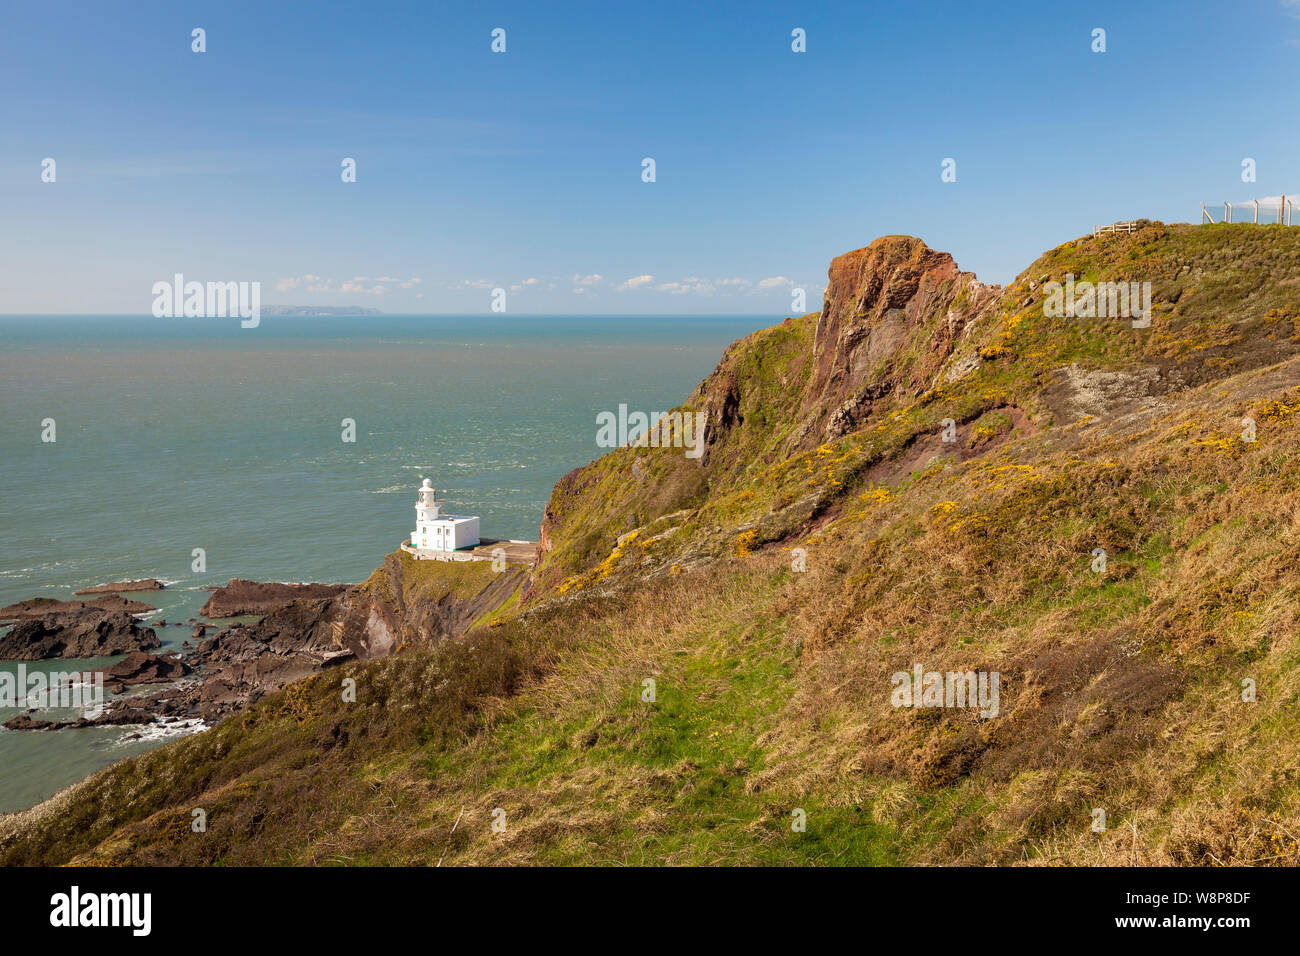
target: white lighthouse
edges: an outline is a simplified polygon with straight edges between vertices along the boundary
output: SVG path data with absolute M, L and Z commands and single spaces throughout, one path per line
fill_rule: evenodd
M 436 500 L 431 480 L 426 478 L 419 489 L 416 506 L 416 527 L 411 537 L 411 547 L 420 550 L 442 552 L 451 552 L 464 548 L 472 548 L 480 543 L 478 517 L 457 516 L 441 514 L 441 503 Z

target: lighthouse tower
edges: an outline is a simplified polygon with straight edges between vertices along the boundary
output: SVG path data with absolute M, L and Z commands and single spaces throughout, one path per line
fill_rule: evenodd
M 440 510 L 440 504 L 435 498 L 435 492 L 430 479 L 425 478 L 419 490 L 416 506 L 417 518 L 417 530 L 427 523 L 438 519 Z
M 418 550 L 442 552 L 451 552 L 464 548 L 471 548 L 479 544 L 479 518 L 441 514 L 441 503 L 436 500 L 431 480 L 426 478 L 419 489 L 416 506 L 416 527 L 411 537 L 411 546 Z

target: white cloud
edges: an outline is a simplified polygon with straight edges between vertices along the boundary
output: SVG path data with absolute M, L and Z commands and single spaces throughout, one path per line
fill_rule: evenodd
M 313 274 L 305 274 L 302 276 L 279 279 L 276 283 L 276 287 L 278 291 L 288 291 L 296 289 L 302 286 L 306 287 L 317 286 L 322 282 L 321 277 Z
M 646 290 L 675 295 L 755 295 L 777 289 L 793 288 L 795 281 L 781 274 L 756 280 L 741 277 L 709 278 L 691 274 L 679 280 L 656 282 L 654 276 L 648 274 L 629 278 L 616 287 L 618 291 Z M 574 275 L 574 285 L 590 285 L 595 283 L 581 280 L 601 280 L 599 275 L 588 276 Z
M 366 276 L 357 276 L 340 282 L 334 279 L 327 279 L 315 274 L 305 274 L 301 276 L 278 279 L 275 284 L 277 291 L 286 292 L 298 290 L 313 293 L 349 295 L 356 294 L 383 295 L 390 291 L 391 285 L 403 289 L 412 289 L 423 280 L 418 277 L 404 279 L 388 276 L 382 276 L 373 280 Z
M 342 284 L 337 291 L 341 294 L 361 294 L 382 295 L 387 291 L 386 287 L 382 285 L 376 285 L 368 287 L 362 283 L 353 281 L 349 281 Z
M 657 286 L 657 290 L 679 295 L 684 294 L 697 294 L 708 295 L 712 294 L 717 290 L 711 282 L 695 277 L 689 277 L 679 282 L 673 282 L 663 283 Z
M 757 280 L 735 276 L 719 278 L 690 275 L 671 281 L 659 281 L 651 274 L 633 276 L 615 284 L 600 273 L 572 273 L 569 285 L 572 294 L 599 296 L 599 288 L 607 282 L 619 292 L 641 291 L 675 295 L 724 296 L 769 294 L 774 290 L 794 287 L 795 281 L 781 274 Z M 504 288 L 516 293 L 532 289 L 538 291 L 555 291 L 564 287 L 564 280 L 556 277 L 531 276 L 513 281 L 490 280 L 481 278 L 445 283 L 446 287 L 455 290 Z M 376 282 L 398 282 L 398 289 L 422 281 L 416 278 L 402 282 L 383 275 Z M 816 295 L 816 290 L 808 288 L 809 297 Z M 376 292 L 372 288 L 358 291 Z

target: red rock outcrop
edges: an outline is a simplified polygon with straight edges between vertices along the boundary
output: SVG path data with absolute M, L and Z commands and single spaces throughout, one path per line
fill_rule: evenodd
M 950 254 L 936 251 L 912 236 L 887 236 L 833 259 L 828 270 L 828 283 L 814 338 L 814 370 L 802 404 L 808 445 L 847 433 L 868 415 L 874 402 L 885 396 L 902 392 L 918 394 L 926 388 L 952 351 L 954 339 L 996 299 L 1001 288 L 979 282 L 972 273 L 960 271 Z

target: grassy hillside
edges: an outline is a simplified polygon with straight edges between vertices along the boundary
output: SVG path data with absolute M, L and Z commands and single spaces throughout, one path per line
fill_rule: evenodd
M 565 478 L 548 507 L 544 555 L 522 602 L 517 591 L 464 638 L 330 671 L 274 695 L 217 728 L 105 770 L 42 811 L 0 822 L 0 859 L 7 863 L 817 863 L 1293 864 L 1300 860 L 1300 642 L 1300 454 L 1300 232 L 1278 227 L 1148 225 L 1131 236 L 1080 239 L 1048 252 L 1005 289 L 985 292 L 904 237 L 862 251 L 821 310 L 736 342 L 684 407 L 709 411 L 708 454 L 696 462 L 671 449 L 619 449 Z M 1152 282 L 1153 324 L 1044 316 L 1044 283 L 1074 277 Z M 999 715 L 983 720 L 972 709 L 892 707 L 891 674 L 915 667 L 1000 673 Z M 452 592 L 483 593 L 485 581 L 439 581 L 440 567 L 390 568 L 366 586 L 412 608 Z M 863 340 L 871 372 L 860 383 L 841 373 Z M 208 832 L 189 832 L 194 807 L 207 810 Z M 343 678 L 357 681 L 357 702 L 342 701 Z

